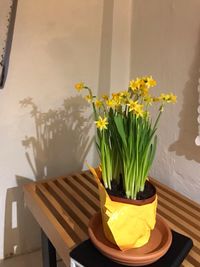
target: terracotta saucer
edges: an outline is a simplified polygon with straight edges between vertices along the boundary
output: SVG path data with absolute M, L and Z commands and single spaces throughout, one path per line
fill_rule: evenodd
M 131 249 L 124 252 L 120 251 L 118 247 L 107 240 L 104 234 L 102 224 L 101 213 L 99 212 L 94 215 L 91 219 L 89 223 L 88 230 L 90 239 L 98 250 L 103 254 L 114 261 L 118 263 L 130 266 L 142 266 L 147 265 L 156 261 L 166 253 L 170 246 L 172 241 L 172 236 L 171 231 L 167 224 L 161 216 L 157 215 L 155 229 L 151 232 L 151 236 L 149 242 L 145 245 L 139 248 Z

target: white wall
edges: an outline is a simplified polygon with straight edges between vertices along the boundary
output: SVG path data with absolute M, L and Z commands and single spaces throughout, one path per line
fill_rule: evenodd
M 138 75 L 152 74 L 158 80 L 158 87 L 155 89 L 158 94 L 161 92 L 173 91 L 178 97 L 178 102 L 176 105 L 167 107 L 161 119 L 160 126 L 158 133 L 159 139 L 157 154 L 151 174 L 163 182 L 167 184 L 196 201 L 200 202 L 200 148 L 195 145 L 194 140 L 198 133 L 197 122 L 197 114 L 198 98 L 197 89 L 200 76 L 200 18 L 199 14 L 200 6 L 200 1 L 196 0 L 167 0 L 163 1 L 157 0 L 134 0 L 133 7 L 132 33 L 131 42 L 131 75 L 134 77 Z
M 37 249 L 40 245 L 40 234 L 38 226 L 27 209 L 23 207 L 23 201 L 22 184 L 33 180 L 37 180 L 44 176 L 56 176 L 83 169 L 85 159 L 91 164 L 96 164 L 97 157 L 94 146 L 90 147 L 90 143 L 93 133 L 88 117 L 90 112 L 85 103 L 78 95 L 73 88 L 74 83 L 82 80 L 92 87 L 98 89 L 97 94 L 108 92 L 116 77 L 119 84 L 125 86 L 128 78 L 129 60 L 130 31 L 125 30 L 130 27 L 131 1 L 115 0 L 62 0 L 58 1 L 54 0 L 33 1 L 19 0 L 18 6 L 12 50 L 8 76 L 5 87 L 0 93 L 0 177 L 1 181 L 0 194 L 0 207 L 2 214 L 0 221 L 0 258 L 10 256 L 14 253 L 18 254 Z M 116 63 L 120 64 L 120 75 Z M 122 53 L 116 55 L 119 47 Z M 121 43 L 121 36 L 125 42 Z M 116 25 L 120 22 L 121 26 Z
M 178 96 L 178 102 L 175 106 L 167 108 L 162 117 L 158 133 L 159 137 L 159 144 L 156 159 L 151 174 L 160 180 L 195 200 L 200 201 L 199 193 L 200 185 L 200 149 L 193 144 L 197 133 L 197 88 L 199 76 L 200 58 L 200 43 L 199 39 L 200 19 L 199 15 L 200 1 L 173 0 L 125 0 L 62 0 L 58 1 L 54 0 L 33 1 L 19 0 L 14 37 L 8 76 L 5 87 L 0 93 L 0 177 L 1 181 L 0 194 L 0 206 L 2 213 L 0 221 L 0 257 L 34 250 L 40 246 L 39 230 L 28 210 L 23 208 L 23 197 L 21 185 L 32 180 L 36 180 L 44 176 L 55 176 L 84 168 L 84 160 L 87 159 L 91 164 L 95 164 L 97 159 L 94 147 L 85 144 L 88 137 L 91 141 L 93 132 L 88 121 L 89 111 L 82 100 L 73 89 L 73 84 L 80 80 L 84 80 L 92 87 L 97 89 L 97 94 L 127 87 L 128 79 L 140 75 L 151 74 L 157 79 L 159 86 L 157 90 L 158 94 L 162 91 L 174 91 Z M 33 107 L 38 109 L 36 115 L 30 114 Z M 31 97 L 35 106 L 30 107 L 30 101 L 26 97 Z M 25 107 L 21 107 L 20 101 L 26 98 L 24 102 Z M 13 214 L 17 203 L 17 215 Z M 44 125 L 48 132 L 44 135 Z M 36 128 L 42 134 L 36 134 Z
M 5 87 L 0 93 L 0 174 L 1 184 L 0 191 L 2 215 L 0 221 L 0 256 L 8 256 L 15 252 L 19 253 L 36 249 L 40 244 L 40 237 L 38 229 L 28 211 L 23 208 L 23 198 L 21 185 L 26 182 L 37 179 L 44 175 L 50 176 L 59 175 L 73 171 L 80 170 L 86 157 L 80 158 L 86 148 L 86 144 L 81 144 L 88 136 L 92 139 L 88 127 L 89 123 L 83 119 L 86 115 L 78 107 L 85 108 L 85 102 L 80 99 L 73 88 L 74 83 L 80 80 L 84 80 L 97 89 L 98 83 L 99 60 L 101 37 L 101 29 L 103 6 L 103 1 L 86 0 L 66 1 L 62 0 L 34 1 L 20 0 L 18 6 L 14 37 L 8 77 Z M 30 96 L 39 111 L 36 124 L 30 112 L 33 109 L 29 106 L 22 108 L 20 101 Z M 45 136 L 36 136 L 36 127 L 43 132 L 44 125 L 49 128 Z M 88 162 L 93 163 L 93 149 L 90 149 L 90 154 L 86 153 Z M 24 152 L 30 157 L 35 169 L 34 174 Z M 17 201 L 17 216 L 12 215 L 15 209 L 12 205 L 12 201 Z M 48 109 L 57 110 L 59 118 L 54 116 Z M 44 121 L 40 124 L 41 113 L 46 113 Z M 35 154 L 31 153 L 34 146 Z M 28 100 L 23 102 L 28 105 Z M 64 112 L 64 118 L 60 118 Z M 63 105 L 65 99 L 65 109 Z

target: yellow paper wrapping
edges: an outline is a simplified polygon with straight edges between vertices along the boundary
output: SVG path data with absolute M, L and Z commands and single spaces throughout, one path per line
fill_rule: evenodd
M 152 203 L 140 206 L 112 201 L 107 193 L 105 189 L 100 181 L 99 177 L 101 173 L 92 168 L 90 168 L 98 184 L 99 191 L 100 195 L 100 202 L 102 218 L 104 233 L 107 239 L 118 246 L 122 251 L 129 250 L 127 249 L 141 247 L 147 243 L 150 237 L 150 233 L 154 228 L 156 221 L 157 195 L 155 200 Z

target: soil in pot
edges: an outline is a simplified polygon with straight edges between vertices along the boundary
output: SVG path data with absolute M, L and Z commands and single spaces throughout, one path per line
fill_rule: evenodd
M 112 196 L 127 199 L 127 198 L 124 191 L 123 190 L 122 179 L 120 179 L 120 183 L 116 183 L 116 182 L 114 179 L 111 183 L 111 191 L 110 189 L 106 189 L 107 193 L 112 197 Z M 154 186 L 147 180 L 146 180 L 145 184 L 144 191 L 142 191 L 138 192 L 136 199 L 137 200 L 145 200 L 151 198 L 156 194 L 156 190 Z

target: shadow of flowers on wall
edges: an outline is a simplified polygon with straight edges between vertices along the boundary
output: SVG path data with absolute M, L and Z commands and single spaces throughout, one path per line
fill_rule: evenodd
M 31 98 L 26 98 L 19 102 L 23 108 L 27 108 L 34 126 L 30 135 L 26 135 L 22 142 L 27 160 L 36 181 L 46 177 L 61 176 L 71 172 L 80 171 L 83 166 L 85 158 L 93 142 L 90 132 L 92 121 L 90 114 L 86 115 L 86 111 L 88 107 L 87 102 L 80 96 L 67 98 L 61 107 L 56 109 L 50 109 L 44 112 L 41 111 Z M 14 255 L 12 254 L 20 254 L 25 252 L 29 252 L 40 247 L 40 230 L 38 225 L 29 211 L 24 205 L 23 188 L 24 184 L 34 181 L 27 177 L 16 175 L 16 182 L 17 186 L 7 190 L 6 198 L 5 219 L 4 242 L 4 254 L 6 258 Z
M 195 54 L 192 65 L 190 66 L 189 73 L 189 78 L 184 87 L 183 92 L 183 103 L 182 108 L 179 114 L 179 121 L 178 126 L 180 129 L 178 139 L 170 146 L 169 151 L 175 152 L 177 156 L 184 156 L 188 160 L 193 160 L 200 163 L 200 151 L 199 147 L 195 145 L 195 140 L 198 133 L 198 125 L 197 118 L 198 114 L 197 110 L 198 106 L 199 93 L 198 92 L 200 84 L 200 65 L 199 61 L 200 57 L 200 49 L 199 51 L 200 43 L 200 34 L 199 35 L 198 40 L 195 49 Z
M 35 134 L 30 136 L 25 136 L 24 140 L 21 141 L 26 151 L 26 157 L 32 171 L 36 179 L 40 179 L 44 177 L 56 176 L 66 174 L 66 173 L 80 170 L 83 166 L 84 160 L 91 146 L 93 140 L 89 136 L 89 132 L 91 128 L 91 115 L 85 116 L 85 109 L 87 109 L 87 104 L 82 97 L 78 96 L 79 97 L 72 97 L 65 100 L 62 107 L 57 109 L 50 109 L 46 112 L 41 112 L 31 98 L 27 98 L 19 102 L 24 107 L 30 109 L 30 114 L 33 119 L 35 126 Z

